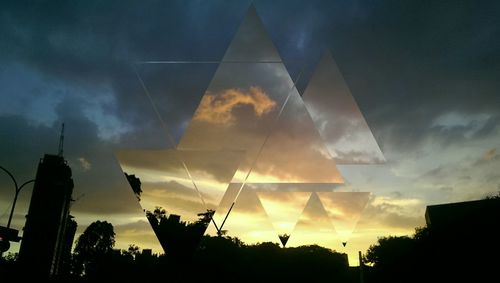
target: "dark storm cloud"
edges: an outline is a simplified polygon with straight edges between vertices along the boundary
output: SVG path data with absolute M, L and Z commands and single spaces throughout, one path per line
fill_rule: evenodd
M 366 1 L 333 2 L 319 1 L 254 1 L 256 8 L 294 78 L 298 69 L 303 68 L 304 72 L 299 89 L 303 89 L 324 50 L 330 48 L 379 143 L 407 150 L 429 137 L 449 141 L 449 131 L 430 130 L 434 120 L 442 114 L 453 111 L 461 113 L 496 113 L 500 105 L 499 97 L 496 93 L 500 68 L 499 41 L 500 35 L 498 15 L 500 7 L 497 3 L 487 3 L 444 1 L 386 2 L 374 3 Z M 110 85 L 116 98 L 116 107 L 107 109 L 137 130 L 150 121 L 144 113 L 150 114 L 151 106 L 144 102 L 143 91 L 137 81 L 131 63 L 143 60 L 218 60 L 222 57 L 248 6 L 249 1 L 235 2 L 169 1 L 144 4 L 139 2 L 89 1 L 82 2 L 50 1 L 27 2 L 17 1 L 4 4 L 0 16 L 0 57 L 3 62 L 15 62 L 35 69 L 45 76 L 52 76 L 75 84 Z M 169 116 L 168 123 L 174 135 L 178 135 L 179 125 L 188 121 L 200 95 L 192 91 L 183 95 L 173 95 L 169 105 L 161 102 Z M 493 115 L 476 134 L 485 135 L 496 130 L 497 115 Z M 194 82 L 187 76 L 180 76 L 177 85 Z M 99 95 L 89 90 L 88 96 Z
M 308 58 L 304 75 L 306 82 L 324 48 L 330 48 L 354 96 L 379 142 L 403 150 L 411 149 L 429 137 L 446 142 L 450 141 L 448 131 L 429 131 L 434 120 L 442 114 L 453 111 L 461 113 L 497 113 L 500 108 L 500 97 L 497 93 L 499 83 L 497 79 L 500 74 L 500 19 L 496 16 L 500 11 L 500 5 L 494 2 L 460 1 L 444 1 L 382 2 L 352 1 L 341 3 L 283 1 L 281 13 L 277 14 L 270 8 L 277 3 L 256 5 L 270 9 L 262 9 L 263 20 L 270 29 L 283 58 Z M 486 127 L 479 132 L 484 133 L 494 130 L 493 123 L 497 118 L 493 116 Z M 301 46 L 303 28 L 307 29 L 305 43 Z
M 387 17 L 375 16 L 383 21 L 375 25 L 370 42 L 375 44 L 362 44 L 365 48 L 370 47 L 373 55 L 358 63 L 367 66 L 370 73 L 363 71 L 362 65 L 353 71 L 363 76 L 364 83 L 356 83 L 356 77 L 351 83 L 354 93 L 359 95 L 358 100 L 375 132 L 379 129 L 388 134 L 389 142 L 403 150 L 411 149 L 426 139 L 431 138 L 447 144 L 460 142 L 468 128 L 438 129 L 433 126 L 433 121 L 445 113 L 454 112 L 468 114 L 476 114 L 485 113 L 497 115 L 500 104 L 498 93 L 498 79 L 500 62 L 498 37 L 500 33 L 498 18 L 493 16 L 498 13 L 499 7 L 470 5 L 454 2 L 435 5 L 428 5 L 418 2 L 423 6 L 408 7 L 402 11 L 397 11 Z M 359 50 L 357 55 L 362 58 L 371 50 Z M 488 32 L 489 36 L 478 39 L 476 35 Z M 491 52 L 492 47 L 496 49 L 496 53 Z M 381 58 L 388 63 L 379 62 Z M 354 44 L 356 50 L 360 45 Z M 485 135 L 488 129 L 484 128 Z
M 234 13 L 224 13 L 219 4 L 215 6 L 192 2 L 159 2 L 146 6 L 139 3 L 107 2 L 79 2 L 51 1 L 21 2 L 3 3 L 0 15 L 0 63 L 3 81 L 0 96 L 2 103 L 1 134 L 1 164 L 13 172 L 19 180 L 26 180 L 34 177 L 37 161 L 46 152 L 56 153 L 60 124 L 51 121 L 64 121 L 66 125 L 66 158 L 72 168 L 75 182 L 75 196 L 86 194 L 74 207 L 75 211 L 106 214 L 131 212 L 135 210 L 133 194 L 129 199 L 125 193 L 119 199 L 112 197 L 115 192 L 128 192 L 129 188 L 113 155 L 113 150 L 124 147 L 163 147 L 167 145 L 164 130 L 154 114 L 134 71 L 131 63 L 143 60 L 192 59 L 215 60 L 221 57 L 246 8 L 235 4 L 228 4 Z M 118 140 L 103 140 L 99 129 L 108 117 L 95 117 L 95 111 L 84 113 L 93 107 L 92 103 L 102 97 L 102 88 L 110 88 L 112 101 L 101 106 L 101 111 L 109 116 L 117 118 L 129 128 Z M 171 95 L 177 101 L 170 101 L 169 109 L 177 120 L 168 122 L 174 125 L 189 117 L 190 113 L 183 116 L 186 104 L 192 103 L 192 97 Z M 2 177 L 2 199 L 12 199 L 8 189 L 10 180 Z M 193 78 L 184 74 L 173 81 L 193 83 Z M 42 101 L 34 106 L 40 113 L 32 113 L 27 106 L 38 100 Z M 24 209 L 20 203 L 18 209 Z
M 132 69 L 132 63 L 145 60 L 217 60 L 221 58 L 247 6 L 239 3 L 184 1 L 174 1 L 156 2 L 146 6 L 138 2 L 90 1 L 81 2 L 49 1 L 27 2 L 19 1 L 3 5 L 0 20 L 0 57 L 3 62 L 14 62 L 27 65 L 45 76 L 51 76 L 74 84 L 103 85 L 111 86 L 116 99 L 115 115 L 135 126 L 142 126 L 144 113 L 151 110 L 150 105 L 144 105 L 143 92 Z M 173 117 L 182 117 L 176 121 L 170 121 L 174 126 L 188 118 L 183 116 L 185 103 L 192 100 L 192 96 L 173 95 L 170 104 L 178 107 L 169 107 Z M 177 82 L 193 83 L 190 77 L 183 76 Z M 90 91 L 87 96 L 91 97 L 100 94 Z

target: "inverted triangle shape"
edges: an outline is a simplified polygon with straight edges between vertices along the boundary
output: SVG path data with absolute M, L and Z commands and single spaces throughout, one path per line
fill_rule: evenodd
M 128 180 L 142 207 L 146 213 L 147 218 L 167 256 L 172 260 L 178 262 L 187 262 L 197 248 L 212 218 L 213 211 L 208 209 L 203 203 L 181 160 L 178 151 L 171 149 L 165 150 L 121 150 L 115 153 L 123 170 L 126 174 Z
M 283 245 L 285 245 L 294 229 L 311 195 L 311 192 L 289 192 L 276 191 L 272 192 L 257 192 L 257 195 L 266 213 Z M 287 241 L 283 241 L 284 238 Z
M 347 242 L 351 236 L 361 216 L 364 209 L 368 203 L 370 196 L 370 192 L 316 192 L 324 208 L 334 227 L 337 234 L 342 242 Z

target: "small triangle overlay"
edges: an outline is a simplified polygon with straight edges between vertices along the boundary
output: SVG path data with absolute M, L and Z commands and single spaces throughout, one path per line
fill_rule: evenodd
M 346 242 L 351 236 L 361 216 L 364 209 L 368 203 L 370 198 L 370 192 L 316 192 L 336 231 L 342 242 Z
M 319 63 L 303 95 L 304 102 L 317 128 L 320 129 L 320 133 L 330 152 L 337 162 L 337 164 L 377 164 L 384 163 L 385 159 L 369 127 L 338 68 L 338 67 L 330 53 L 326 52 Z
M 257 195 L 266 213 L 281 241 L 286 243 L 293 231 L 297 222 L 302 214 L 304 209 L 310 198 L 312 193 L 310 192 L 296 192 L 274 191 L 259 191 Z

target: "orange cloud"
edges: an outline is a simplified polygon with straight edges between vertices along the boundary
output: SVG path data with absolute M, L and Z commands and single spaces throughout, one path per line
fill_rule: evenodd
M 216 124 L 233 124 L 237 118 L 233 112 L 233 108 L 244 105 L 252 106 L 254 112 L 257 117 L 260 117 L 270 111 L 276 106 L 276 102 L 269 98 L 262 88 L 258 87 L 252 87 L 247 91 L 234 88 L 225 90 L 219 93 L 214 94 L 210 92 L 207 92 L 202 99 L 193 120 L 203 121 Z

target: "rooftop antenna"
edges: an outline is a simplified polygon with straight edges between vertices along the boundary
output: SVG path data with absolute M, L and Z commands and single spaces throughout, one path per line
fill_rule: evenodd
M 60 136 L 59 145 L 58 156 L 62 157 L 63 156 L 63 152 L 64 136 L 64 123 L 62 123 L 61 133 Z

